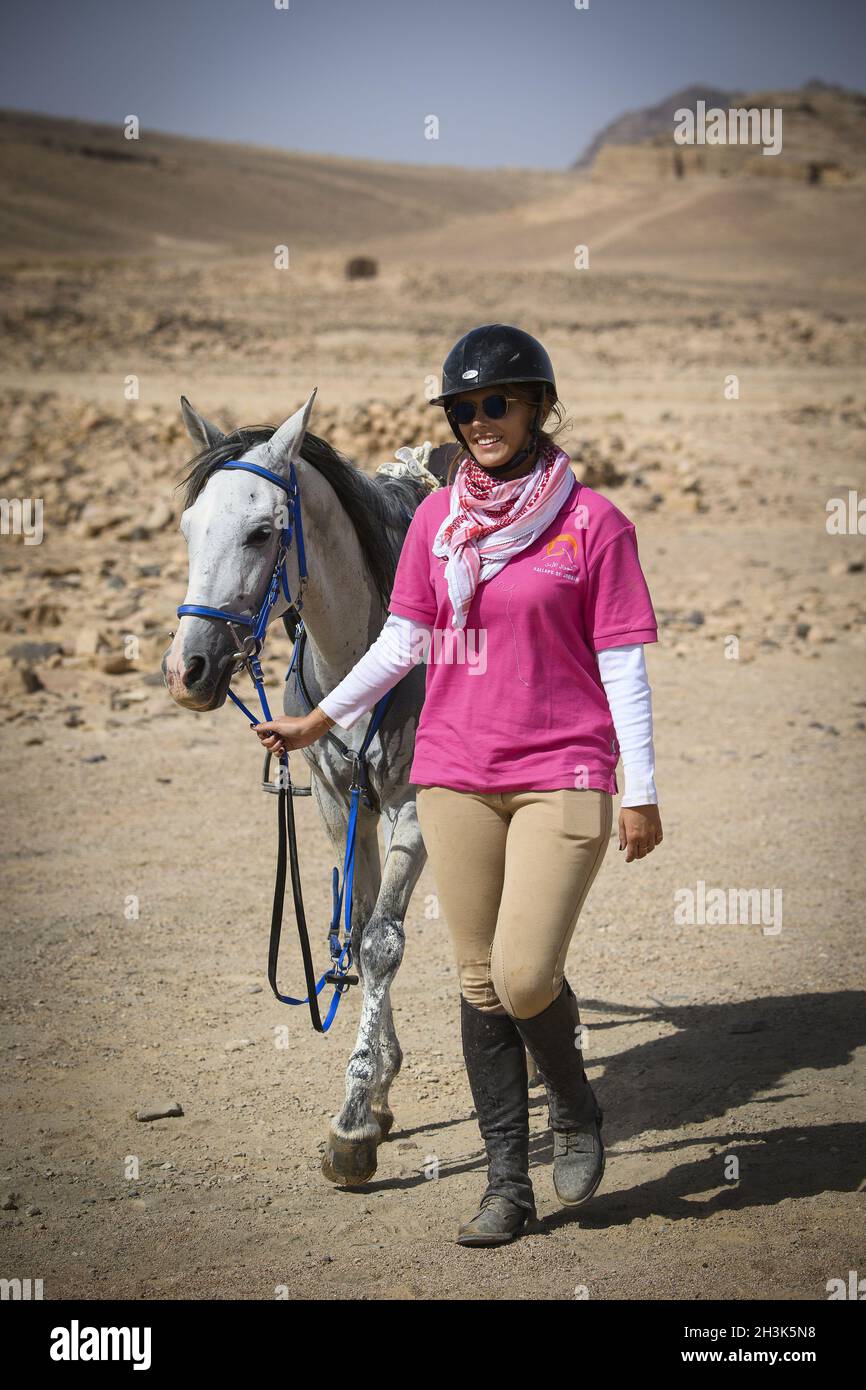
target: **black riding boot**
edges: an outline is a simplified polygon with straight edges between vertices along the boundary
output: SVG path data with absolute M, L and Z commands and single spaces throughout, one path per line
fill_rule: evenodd
M 496 1015 L 472 1006 L 461 993 L 461 1028 L 463 1052 L 480 1131 L 488 1156 L 488 1184 L 475 1217 L 460 1227 L 457 1242 L 466 1245 L 496 1245 L 512 1240 L 536 1214 L 532 1186 L 528 1173 L 529 1124 L 527 1073 L 524 1046 L 509 1014 Z
M 539 1014 L 529 1019 L 514 1019 L 514 1024 L 535 1061 L 547 1089 L 550 1125 L 554 1140 L 554 1187 L 562 1206 L 577 1206 L 588 1200 L 599 1186 L 605 1167 L 604 1148 L 600 1132 L 603 1114 L 584 1070 L 582 1050 L 576 1045 L 576 1028 L 579 1023 L 577 1000 L 567 980 L 563 979 L 563 986 L 557 998 Z

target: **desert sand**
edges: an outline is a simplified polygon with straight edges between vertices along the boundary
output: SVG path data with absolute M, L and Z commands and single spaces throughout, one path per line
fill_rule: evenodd
M 4 1098 L 2 1202 L 4 1267 L 43 1278 L 46 1298 L 270 1298 L 283 1285 L 291 1298 L 572 1299 L 581 1287 L 594 1299 L 825 1299 L 827 1280 L 866 1270 L 863 1224 L 863 820 L 866 738 L 864 534 L 827 532 L 828 499 L 866 495 L 864 182 L 708 176 L 675 180 L 369 166 L 169 139 L 141 148 L 156 163 L 137 168 L 82 152 L 106 133 L 6 120 L 0 151 L 16 196 L 3 215 L 3 496 L 44 498 L 44 542 L 1 536 L 0 755 L 4 789 Z M 272 801 L 257 790 L 261 761 L 236 710 L 194 716 L 171 704 L 158 668 L 187 578 L 176 485 L 193 450 L 180 424 L 180 394 L 218 424 L 280 423 L 318 387 L 313 428 L 370 471 L 402 445 L 451 438 L 424 393 L 452 342 L 471 325 L 499 319 L 529 328 L 550 349 L 571 427 L 562 440 L 578 474 L 632 517 L 660 626 L 648 654 L 664 844 L 645 861 L 626 865 L 613 840 L 573 938 L 567 969 L 590 1030 L 589 1075 L 604 1106 L 608 1164 L 603 1186 L 578 1219 L 557 1208 L 542 1091 L 532 1091 L 533 1172 L 541 1222 L 526 1238 L 493 1252 L 458 1248 L 452 1238 L 483 1189 L 485 1164 L 460 1051 L 456 971 L 428 866 L 413 897 L 393 1000 L 405 1063 L 391 1095 L 397 1120 L 372 1182 L 355 1192 L 332 1188 L 318 1170 L 329 1116 L 337 1110 L 360 1001 L 351 994 L 326 1039 L 271 998 L 264 978 L 274 845 Z M 698 885 L 783 891 L 782 929 L 674 921 L 675 894 Z M 307 912 L 323 955 L 333 857 L 313 805 L 296 801 Z M 274 701 L 291 650 L 281 629 L 269 640 L 266 667 Z M 347 282 L 343 265 L 355 253 L 378 259 L 375 279 Z M 176 1100 L 184 1114 L 148 1123 L 133 1118 L 140 1107 Z M 283 978 L 301 984 L 289 917 Z M 273 246 L 290 245 L 289 269 L 274 269 Z M 216 217 L 227 163 L 236 184 Z M 574 268 L 575 245 L 589 246 L 589 269 Z M 123 656 L 127 633 L 138 638 L 138 660 Z

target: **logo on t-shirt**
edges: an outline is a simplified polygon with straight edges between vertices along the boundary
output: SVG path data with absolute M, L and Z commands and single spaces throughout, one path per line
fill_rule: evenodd
M 549 574 L 573 583 L 579 582 L 578 554 L 579 542 L 572 532 L 564 532 L 553 537 L 544 548 L 543 563 L 532 567 L 534 571 L 543 574 Z

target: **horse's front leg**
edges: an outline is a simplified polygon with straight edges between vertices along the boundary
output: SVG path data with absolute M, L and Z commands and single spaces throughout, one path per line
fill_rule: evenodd
M 332 1182 L 353 1186 L 367 1182 L 376 1171 L 376 1149 L 383 1136 L 372 1105 L 380 1064 L 379 1038 L 383 1009 L 387 1000 L 387 989 L 402 959 L 404 942 L 402 923 L 396 923 L 383 916 L 377 909 L 373 913 L 361 939 L 359 960 L 363 979 L 363 1002 L 355 1046 L 348 1063 L 346 1075 L 346 1098 L 340 1113 L 331 1120 L 326 1152 L 322 1161 L 322 1171 Z
M 379 1068 L 372 1094 L 372 1106 L 373 1114 L 378 1123 L 382 1142 L 387 1138 L 393 1126 L 394 1117 L 389 1098 L 390 1088 L 402 1065 L 403 1055 L 396 1032 L 391 1004 L 390 985 L 385 991 L 380 1013 L 379 1050 Z
M 414 790 L 409 790 L 398 800 L 386 806 L 382 812 L 389 830 L 386 851 L 385 876 L 380 897 L 386 910 L 392 911 L 396 919 L 403 923 L 413 893 L 427 857 L 417 818 Z M 386 989 L 381 1009 L 379 1043 L 380 1063 L 377 1081 L 374 1086 L 372 1102 L 374 1116 L 378 1120 L 383 1139 L 387 1138 L 395 1120 L 389 1102 L 390 1088 L 402 1065 L 403 1055 L 394 1023 L 390 994 L 393 976 Z
M 377 1169 L 377 1146 L 392 1128 L 393 1116 L 388 1100 L 389 1088 L 401 1065 L 402 1053 L 393 1023 L 389 989 L 403 957 L 405 913 L 426 856 L 418 827 L 413 795 L 388 812 L 391 830 L 380 891 L 367 925 L 362 925 L 357 958 L 363 983 L 363 1002 L 356 1044 L 347 1067 L 345 1103 L 339 1115 L 332 1120 L 322 1170 L 330 1180 L 350 1187 L 368 1182 Z
M 365 1183 L 376 1170 L 376 1147 L 381 1138 L 381 1131 L 372 1109 L 372 1097 L 379 1065 L 378 1042 L 382 991 L 373 984 L 376 964 L 382 953 L 363 947 L 376 920 L 375 908 L 381 885 L 381 869 L 376 821 L 360 812 L 356 834 L 351 939 L 353 964 L 359 976 L 362 993 L 362 1007 L 355 1043 L 346 1068 L 345 1100 L 339 1113 L 331 1118 L 321 1170 L 330 1181 L 344 1186 L 356 1186 Z M 372 976 L 368 979 L 368 966 L 372 968 Z

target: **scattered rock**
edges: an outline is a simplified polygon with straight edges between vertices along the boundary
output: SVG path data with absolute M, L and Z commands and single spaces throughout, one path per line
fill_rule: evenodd
M 109 675 L 123 675 L 135 670 L 135 664 L 121 653 L 114 652 L 101 658 L 99 662 L 99 669 Z
M 378 273 L 378 263 L 374 258 L 363 256 L 356 256 L 348 260 L 345 267 L 346 278 L 352 279 L 375 278 Z
M 145 703 L 149 696 L 149 691 L 138 688 L 128 692 L 114 691 L 111 696 L 110 705 L 112 711 L 123 711 L 132 705 Z
M 8 648 L 7 654 L 14 664 L 24 663 L 28 665 L 45 660 L 52 656 L 63 652 L 62 643 L 51 641 L 42 642 L 34 641 L 23 641 L 14 644 Z
M 159 531 L 169 526 L 174 522 L 175 516 L 173 509 L 167 502 L 158 502 L 151 510 L 144 523 L 145 529 L 149 532 Z
M 135 1119 L 142 1122 L 148 1122 L 164 1118 L 182 1116 L 184 1112 L 182 1106 L 176 1101 L 168 1102 L 143 1107 L 135 1112 Z
M 21 683 L 28 695 L 45 689 L 44 684 L 40 677 L 33 667 L 29 666 L 22 666 L 18 668 L 20 676 Z
M 105 649 L 108 645 L 102 633 L 95 627 L 86 627 L 79 630 L 75 637 L 74 650 L 76 656 L 85 657 L 95 656 L 101 650 Z

